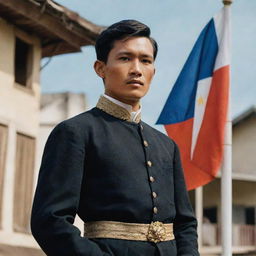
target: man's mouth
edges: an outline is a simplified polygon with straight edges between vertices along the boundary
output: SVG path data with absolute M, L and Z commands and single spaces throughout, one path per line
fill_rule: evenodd
M 130 80 L 126 83 L 129 84 L 133 84 L 144 85 L 144 83 L 143 82 L 139 80 L 133 79 L 134 80 Z

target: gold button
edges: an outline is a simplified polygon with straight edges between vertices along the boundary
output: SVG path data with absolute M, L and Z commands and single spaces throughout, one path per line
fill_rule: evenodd
M 151 161 L 147 161 L 147 164 L 150 168 L 152 166 L 152 162 Z
M 153 199 L 154 198 L 158 197 L 157 196 L 156 192 L 152 192 Z
M 145 147 L 148 147 L 148 143 L 145 139 L 143 142 L 143 143 Z
M 157 207 L 154 207 L 153 210 L 154 214 L 157 214 L 158 210 Z
M 154 182 L 155 180 L 156 179 L 152 176 L 149 177 L 151 178 L 149 178 L 151 182 Z

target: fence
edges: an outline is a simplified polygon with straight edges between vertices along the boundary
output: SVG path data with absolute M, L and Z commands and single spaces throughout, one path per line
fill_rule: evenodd
M 254 225 L 247 225 L 233 224 L 232 231 L 232 238 L 233 246 L 256 246 L 256 226 Z M 216 224 L 206 223 L 204 223 L 203 226 L 202 234 L 203 240 L 203 246 L 213 246 L 220 245 L 221 243 L 221 237 L 220 226 Z

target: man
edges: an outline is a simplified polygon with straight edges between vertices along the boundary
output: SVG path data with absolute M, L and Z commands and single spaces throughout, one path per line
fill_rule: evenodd
M 31 225 L 33 235 L 48 256 L 152 256 L 198 255 L 196 227 L 197 223 L 192 211 L 187 194 L 181 166 L 178 148 L 172 140 L 140 120 L 141 111 L 140 100 L 147 92 L 155 72 L 154 61 L 157 54 L 157 43 L 150 36 L 150 29 L 145 25 L 135 20 L 126 20 L 114 24 L 105 30 L 98 38 L 96 44 L 97 61 L 94 66 L 96 72 L 104 81 L 105 93 L 99 100 L 95 108 L 59 124 L 52 132 L 47 141 L 41 165 L 38 183 L 33 206 Z M 85 237 L 81 237 L 79 231 L 73 224 L 76 213 L 85 223 Z

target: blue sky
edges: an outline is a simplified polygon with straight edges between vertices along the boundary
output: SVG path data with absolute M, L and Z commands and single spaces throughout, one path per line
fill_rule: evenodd
M 143 120 L 151 125 L 155 123 L 176 79 L 200 32 L 212 16 L 223 7 L 221 0 L 131 0 L 127 1 L 121 0 L 96 0 L 92 1 L 80 0 L 57 0 L 57 2 L 77 12 L 83 17 L 97 24 L 106 26 L 123 19 L 136 19 L 147 24 L 151 27 L 152 35 L 157 41 L 159 45 L 159 53 L 156 62 L 156 74 L 148 94 L 143 100 Z M 256 104 L 256 9 L 256 0 L 234 0 L 232 7 L 232 67 L 232 117 L 236 116 L 251 106 Z M 60 92 L 65 91 L 82 92 L 87 95 L 88 108 L 94 107 L 103 90 L 103 84 L 94 72 L 93 65 L 95 58 L 94 46 L 84 47 L 81 53 L 63 55 L 52 58 L 51 62 L 42 70 L 41 77 L 42 92 Z M 153 126 L 159 129 L 164 130 L 159 126 Z M 48 60 L 44 58 L 42 65 Z

